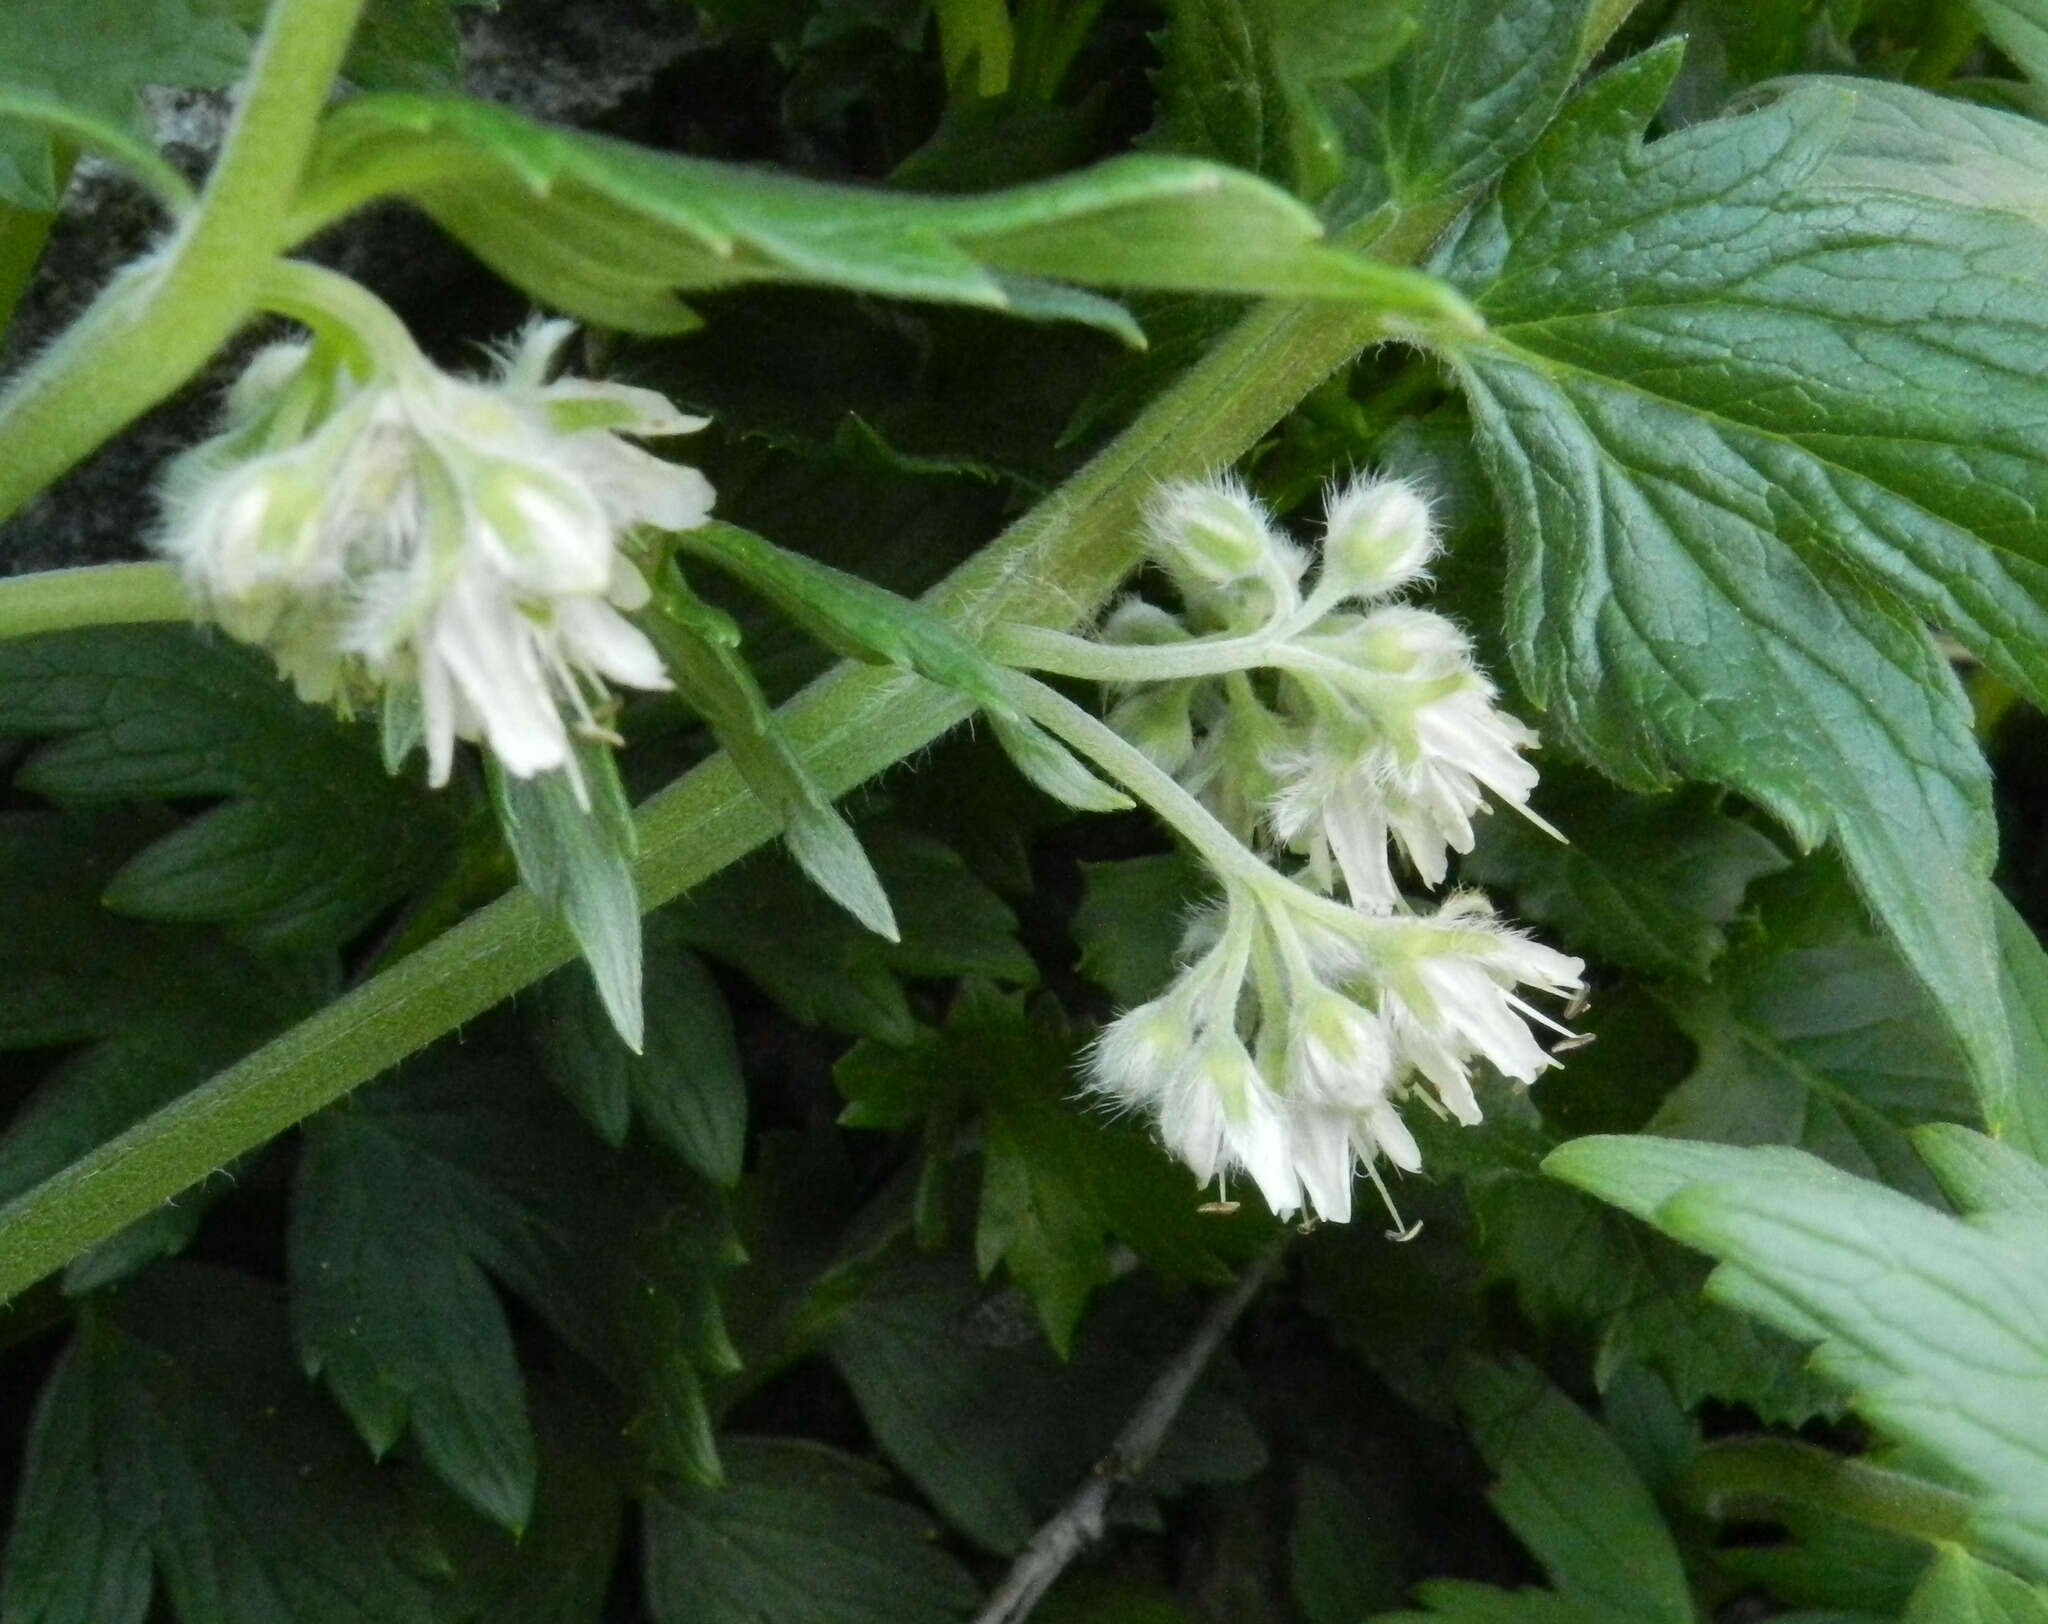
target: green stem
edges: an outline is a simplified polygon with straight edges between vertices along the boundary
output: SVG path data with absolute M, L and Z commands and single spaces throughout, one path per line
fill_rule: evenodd
M 1790 1439 L 1756 1437 L 1725 1440 L 1705 1447 L 1686 1469 L 1679 1486 L 1684 1497 L 1708 1516 L 1720 1519 L 1790 1507 L 1811 1507 L 1856 1519 L 1869 1525 L 1930 1542 L 1967 1542 L 1972 1502 L 1966 1495 L 1922 1479 L 1874 1466 Z
M 53 570 L 0 579 L 0 639 L 92 625 L 187 620 L 193 613 L 172 565 L 165 563 L 131 563 Z
M 574 948 L 565 930 L 523 889 L 499 899 L 216 1076 L 0 1209 L 0 1302 L 254 1146 L 270 1138 L 569 960 Z M 1259 306 L 1084 469 L 938 586 L 927 603 L 976 639 L 1000 621 L 1068 626 L 1090 614 L 1136 562 L 1140 512 L 1161 479 L 1204 473 L 1238 458 L 1311 388 L 1387 332 L 1377 313 L 1333 304 Z M 780 712 L 788 739 L 826 793 L 837 796 L 924 748 L 969 713 L 958 694 L 897 671 L 841 665 L 805 690 Z M 636 878 L 644 907 L 655 908 L 774 837 L 777 823 L 722 755 L 705 763 L 642 806 Z M 1413 264 L 1456 212 L 1449 201 L 1393 220 L 1374 245 L 1385 259 Z
M 1268 889 L 1282 880 L 1177 781 L 1105 723 L 1043 683 L 1015 672 L 1005 676 L 1005 690 L 1018 709 L 1110 774 L 1191 847 L 1220 879 L 1242 882 L 1252 889 Z
M 1222 675 L 1266 664 L 1279 639 L 1267 627 L 1243 636 L 1199 638 L 1177 643 L 1120 644 L 1104 643 L 1044 627 L 1005 625 L 996 627 L 985 641 L 986 652 L 1003 663 L 1066 677 L 1106 683 L 1157 682 Z
M 339 68 L 363 0 L 274 0 L 238 110 L 200 203 L 165 249 L 127 269 L 106 288 L 79 321 L 0 395 L 0 520 L 5 518 L 114 433 L 189 380 L 248 317 L 260 274 L 281 248 L 287 215 L 330 88 Z

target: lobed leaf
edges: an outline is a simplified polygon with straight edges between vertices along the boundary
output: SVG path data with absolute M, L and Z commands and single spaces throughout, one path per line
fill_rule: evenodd
M 1624 784 L 1653 789 L 1681 773 L 1734 787 L 1782 819 L 1803 846 L 1835 839 L 1874 911 L 1954 1027 L 1987 1101 L 2010 1088 L 2011 1039 L 2000 1005 L 1988 872 L 1994 844 L 1984 771 L 1957 686 L 1921 622 L 1933 619 L 2037 696 L 2048 673 L 2048 532 L 2039 516 L 2048 490 L 2048 300 L 2038 227 L 2006 211 L 1853 182 L 1827 166 L 1854 121 L 1856 98 L 1836 87 L 1811 86 L 1752 113 L 1641 141 L 1679 61 L 1675 45 L 1616 68 L 1575 101 L 1440 259 L 1492 323 L 1456 360 L 1511 533 L 1510 626 L 1519 674 L 1554 734 Z
M 1843 1382 L 1870 1421 L 1978 1490 L 1971 1530 L 1985 1546 L 2035 1573 L 2048 1572 L 2048 1518 L 2039 1491 L 2048 1467 L 2048 1219 L 2008 1210 L 1965 1223 L 1795 1151 L 1742 1149 L 1640 1139 L 1590 1138 L 1553 1152 L 1545 1169 L 1631 1211 L 1723 1261 L 1710 1289 L 1723 1300 L 1817 1346 L 1816 1365 Z

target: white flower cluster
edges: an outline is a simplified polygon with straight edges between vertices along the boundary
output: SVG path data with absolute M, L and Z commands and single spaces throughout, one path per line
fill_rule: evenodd
M 686 530 L 706 520 L 714 493 L 697 470 L 661 460 L 619 436 L 668 437 L 703 427 L 651 390 L 548 375 L 572 328 L 565 322 L 532 325 L 485 381 L 452 378 L 387 331 L 369 368 L 324 344 L 282 343 L 258 353 L 231 392 L 223 433 L 183 456 L 167 480 L 164 549 L 179 565 L 195 602 L 234 636 L 267 648 L 304 699 L 347 709 L 376 700 L 416 716 L 433 784 L 447 781 L 457 738 L 482 742 L 515 777 L 564 769 L 582 796 L 571 736 L 609 738 L 610 684 L 653 690 L 671 686 L 653 646 L 624 615 L 647 602 L 649 587 L 619 545 L 633 525 Z
M 1303 859 L 1299 872 L 1225 876 L 1222 906 L 1191 930 L 1183 968 L 1164 994 L 1112 1022 L 1092 1055 L 1092 1088 L 1115 1103 L 1150 1113 L 1167 1145 L 1206 1182 L 1242 1170 L 1276 1213 L 1348 1219 L 1355 1167 L 1419 1169 L 1420 1153 L 1396 1106 L 1413 1097 L 1466 1125 L 1480 1120 L 1470 1072 L 1479 1060 L 1525 1084 L 1555 1063 L 1529 1024 L 1557 1026 L 1520 996 L 1520 988 L 1566 996 L 1579 989 L 1583 965 L 1502 924 L 1483 897 L 1466 891 L 1420 908 L 1398 886 L 1389 852 L 1397 847 L 1422 885 L 1441 885 L 1451 851 L 1471 850 L 1474 818 L 1491 797 L 1523 812 L 1538 775 L 1522 755 L 1536 735 L 1499 708 L 1463 634 L 1441 615 L 1390 600 L 1422 578 L 1436 546 L 1426 501 L 1406 483 L 1362 480 L 1330 496 L 1320 568 L 1306 588 L 1307 559 L 1238 483 L 1220 480 L 1168 487 L 1148 517 L 1148 552 L 1176 585 L 1181 614 L 1132 600 L 1112 612 L 1103 633 L 1125 678 L 1109 721 L 1271 863 Z

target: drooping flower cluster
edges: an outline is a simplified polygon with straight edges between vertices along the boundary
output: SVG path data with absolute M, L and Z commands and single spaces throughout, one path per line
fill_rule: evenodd
M 1220 907 L 1196 923 L 1186 964 L 1164 993 L 1121 1016 L 1105 1030 L 1091 1057 L 1092 1087 L 1107 1100 L 1151 1114 L 1166 1145 L 1206 1183 L 1242 1170 L 1281 1217 L 1306 1209 L 1331 1222 L 1350 1219 L 1354 1169 L 1361 1164 L 1378 1183 L 1377 1160 L 1416 1172 L 1422 1158 L 1397 1106 L 1415 1096 L 1465 1125 L 1481 1120 L 1469 1073 L 1478 1059 L 1524 1083 L 1554 1063 L 1530 1032 L 1529 1019 L 1544 1020 L 1516 989 L 1566 995 L 1580 984 L 1581 964 L 1501 924 L 1481 896 L 1459 892 L 1428 914 L 1366 914 L 1284 883 L 1256 889 L 1228 883 Z
M 661 690 L 670 684 L 652 644 L 624 615 L 647 602 L 649 587 L 619 544 L 634 525 L 687 530 L 708 518 L 713 491 L 697 470 L 663 461 L 619 436 L 676 436 L 704 426 L 649 389 L 548 375 L 573 328 L 549 321 L 529 327 L 486 380 L 453 378 L 384 327 L 366 364 L 358 347 L 282 342 L 257 354 L 231 393 L 222 433 L 182 457 L 168 479 L 164 551 L 178 563 L 195 602 L 234 636 L 266 648 L 304 699 L 349 709 L 381 700 L 388 723 L 424 740 L 432 783 L 447 781 L 457 738 L 480 742 L 517 778 L 563 769 L 583 794 L 571 738 L 609 736 L 610 684 Z
M 1469 639 L 1442 615 L 1391 600 L 1423 578 L 1436 547 L 1426 502 L 1410 485 L 1394 480 L 1360 480 L 1329 496 L 1321 566 L 1309 591 L 1302 591 L 1307 559 L 1240 484 L 1226 480 L 1168 487 L 1151 509 L 1147 550 L 1173 581 L 1185 607 L 1179 616 L 1134 599 L 1113 612 L 1102 634 L 1111 643 L 1181 645 L 1182 665 L 1205 665 L 1205 674 L 1137 686 L 1111 711 L 1110 722 L 1201 797 L 1234 833 L 1305 857 L 1310 878 L 1327 891 L 1340 879 L 1355 906 L 1384 912 L 1401 905 L 1389 844 L 1426 886 L 1442 884 L 1449 854 L 1473 849 L 1473 818 L 1491 797 L 1524 812 L 1538 773 L 1519 753 L 1536 744 L 1536 734 L 1495 705 L 1496 689 L 1474 665 Z
M 1149 514 L 1147 546 L 1182 600 L 1179 614 L 1134 599 L 1112 613 L 1102 632 L 1122 681 L 1109 721 L 1273 866 L 1225 874 L 1221 905 L 1191 928 L 1179 974 L 1163 994 L 1113 1021 L 1092 1054 L 1092 1089 L 1115 1104 L 1151 1114 L 1165 1143 L 1206 1181 L 1243 1171 L 1275 1212 L 1348 1219 L 1354 1169 L 1420 1168 L 1420 1152 L 1397 1107 L 1413 1098 L 1468 1126 L 1481 1118 L 1471 1072 L 1478 1061 L 1523 1084 L 1554 1064 L 1530 1022 L 1565 1030 L 1529 1004 L 1521 990 L 1566 996 L 1579 989 L 1583 965 L 1502 924 L 1482 895 L 1461 891 L 1430 907 L 1403 894 L 1391 853 L 1427 888 L 1444 882 L 1450 852 L 1468 852 L 1489 796 L 1524 813 L 1538 774 L 1523 757 L 1536 735 L 1501 709 L 1463 634 L 1443 616 L 1392 599 L 1422 579 L 1436 546 L 1426 502 L 1403 482 L 1362 480 L 1330 496 L 1320 568 L 1306 588 L 1307 558 L 1238 483 L 1222 480 L 1168 487 Z

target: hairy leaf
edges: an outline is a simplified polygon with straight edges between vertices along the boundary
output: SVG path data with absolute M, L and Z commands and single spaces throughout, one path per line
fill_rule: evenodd
M 1575 102 L 1460 233 L 1441 261 L 1492 324 L 1456 361 L 1512 538 L 1510 625 L 1519 671 L 1549 730 L 1623 783 L 1652 789 L 1683 773 L 1735 787 L 1783 820 L 1803 846 L 1836 840 L 1872 907 L 1956 1030 L 1987 1098 L 2007 1086 L 2012 1044 L 2001 1012 L 1987 875 L 1994 844 L 1983 768 L 1957 687 L 1919 619 L 1931 617 L 2038 695 L 2048 672 L 2048 532 L 2040 520 L 2048 457 L 2030 427 L 2048 408 L 2048 299 L 2037 228 L 2009 213 L 1829 178 L 1824 165 L 1852 120 L 1852 96 L 1815 87 L 1740 118 L 1697 125 L 1645 146 L 1640 136 L 1678 65 L 1674 46 L 1615 69 Z
M 1717 1297 L 1817 1346 L 1816 1365 L 1849 1387 L 1857 1407 L 1876 1425 L 1978 1488 L 1971 1529 L 1982 1543 L 2036 1573 L 2048 1572 L 2048 1517 L 2038 1489 L 2048 1471 L 2048 1410 L 2040 1398 L 2048 1367 L 2048 1219 L 2010 1210 L 1963 1222 L 1796 1151 L 1744 1149 L 1641 1139 L 1589 1138 L 1553 1153 L 1546 1168 L 1722 1260 L 1711 1286 Z

